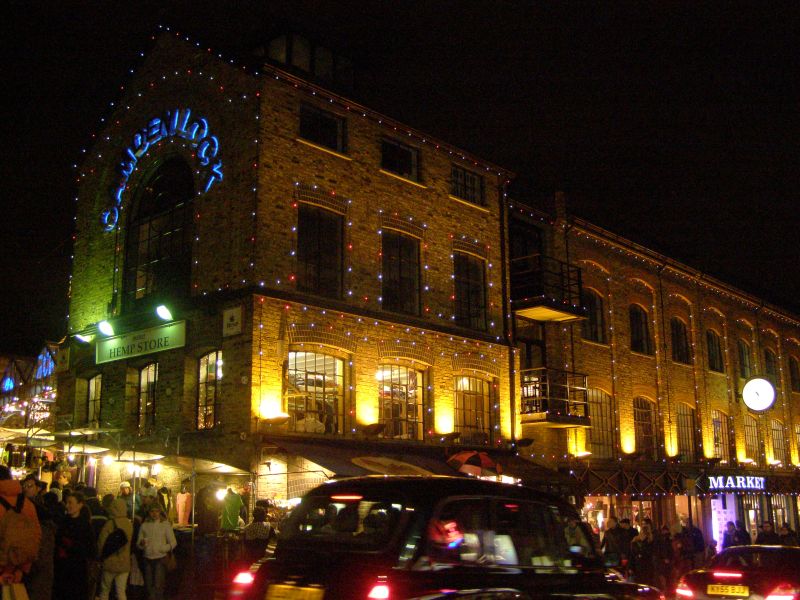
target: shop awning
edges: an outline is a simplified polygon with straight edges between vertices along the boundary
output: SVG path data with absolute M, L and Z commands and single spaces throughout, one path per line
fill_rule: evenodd
M 580 483 L 577 479 L 555 470 L 508 452 L 489 452 L 490 456 L 502 467 L 502 474 L 520 480 L 523 485 L 560 496 L 579 495 Z
M 458 473 L 444 461 L 444 456 L 441 460 L 401 449 L 394 451 L 388 448 L 375 449 L 369 446 L 355 446 L 351 447 L 306 443 L 282 440 L 272 440 L 276 446 L 290 454 L 300 456 L 316 464 L 333 473 L 335 477 L 349 477 L 380 474 L 387 475 L 458 475 Z
M 168 467 L 177 468 L 197 474 L 220 475 L 230 475 L 249 476 L 250 472 L 227 464 L 199 458 L 195 458 L 184 456 L 167 456 L 160 461 L 163 465 Z

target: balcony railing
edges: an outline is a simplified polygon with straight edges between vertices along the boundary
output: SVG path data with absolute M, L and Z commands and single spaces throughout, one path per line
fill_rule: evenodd
M 538 320 L 555 321 L 575 320 L 585 316 L 585 311 L 581 303 L 582 285 L 580 268 L 554 258 L 538 254 L 511 259 L 511 297 L 514 310 L 522 316 Z
M 538 424 L 545 424 L 555 427 L 571 427 L 590 426 L 586 378 L 585 374 L 542 367 L 521 371 L 521 415 L 523 423 Z

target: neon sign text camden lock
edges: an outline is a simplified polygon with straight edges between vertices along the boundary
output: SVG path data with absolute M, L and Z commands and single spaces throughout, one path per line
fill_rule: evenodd
M 129 178 L 137 166 L 139 159 L 146 155 L 151 146 L 168 137 L 178 137 L 187 140 L 194 149 L 199 171 L 205 182 L 202 193 L 208 192 L 214 183 L 223 179 L 222 161 L 216 159 L 219 152 L 219 142 L 217 137 L 210 134 L 208 122 L 204 117 L 192 118 L 191 108 L 167 110 L 164 118 L 154 118 L 143 128 L 134 135 L 131 144 L 124 152 L 124 157 L 119 166 L 120 177 L 112 192 L 113 204 L 101 213 L 101 223 L 105 231 L 113 231 L 117 226 L 122 203 L 122 196 L 127 187 Z

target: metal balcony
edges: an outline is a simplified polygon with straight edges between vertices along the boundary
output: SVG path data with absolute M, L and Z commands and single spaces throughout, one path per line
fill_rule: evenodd
M 523 424 L 544 426 L 556 428 L 589 427 L 590 423 L 588 406 L 586 376 L 585 374 L 540 367 L 521 371 L 521 420 Z
M 582 286 L 580 269 L 565 262 L 540 254 L 536 254 L 511 259 L 511 296 L 512 308 L 518 316 L 538 321 L 554 321 L 561 322 L 577 320 L 585 317 L 585 311 L 581 301 Z

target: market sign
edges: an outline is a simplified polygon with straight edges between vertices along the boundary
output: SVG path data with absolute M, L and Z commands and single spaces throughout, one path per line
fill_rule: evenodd
M 106 338 L 98 339 L 96 345 L 96 364 L 105 363 L 164 351 L 185 346 L 186 321 L 178 321 L 155 327 Z
M 765 477 L 747 476 L 708 476 L 709 487 L 709 491 L 715 490 L 719 491 L 730 490 L 759 490 L 763 491 L 765 488 Z

